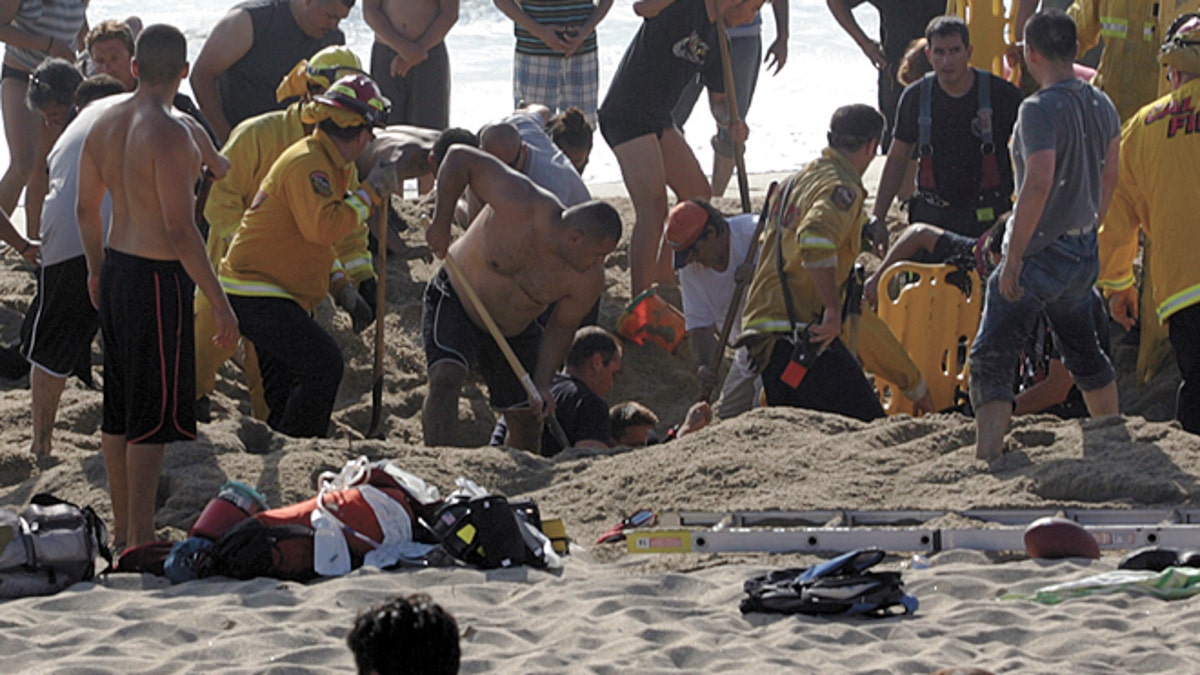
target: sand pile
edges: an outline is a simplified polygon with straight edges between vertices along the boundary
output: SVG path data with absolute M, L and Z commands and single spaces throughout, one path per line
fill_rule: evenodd
M 569 451 L 550 460 L 503 448 L 424 448 L 418 413 L 426 390 L 420 334 L 421 290 L 436 268 L 425 259 L 418 230 L 404 232 L 410 251 L 389 260 L 385 395 L 386 441 L 363 439 L 370 416 L 372 331 L 354 335 L 347 318 L 325 305 L 318 315 L 340 344 L 349 363 L 335 409 L 333 437 L 321 440 L 284 439 L 250 417 L 240 369 L 228 363 L 220 374 L 211 423 L 201 425 L 201 439 L 168 448 L 159 493 L 159 536 L 179 539 L 226 478 L 248 482 L 279 506 L 314 496 L 316 476 L 360 455 L 386 458 L 448 492 L 459 475 L 511 496 L 533 496 L 545 515 L 564 518 L 571 537 L 586 546 L 567 559 L 564 572 L 441 570 L 389 573 L 366 569 L 342 579 L 307 586 L 266 580 L 235 582 L 206 580 L 174 587 L 152 577 L 122 576 L 76 587 L 58 596 L 11 601 L 1 653 L 12 672 L 345 672 L 352 661 L 340 642 L 356 611 L 389 594 L 423 589 L 445 605 L 461 620 L 466 672 L 660 671 L 927 672 L 947 664 L 1026 672 L 1187 671 L 1200 657 L 1191 629 L 1200 616 L 1194 604 L 1120 595 L 1050 607 L 996 600 L 999 595 L 1112 569 L 1113 556 L 1092 564 L 1004 562 L 980 553 L 952 552 L 935 556 L 933 568 L 906 572 L 910 590 L 923 602 L 917 617 L 874 622 L 742 616 L 736 611 L 742 581 L 759 570 L 804 562 L 800 556 L 730 555 L 633 556 L 589 544 L 614 521 L 641 506 L 662 510 L 808 509 L 1197 506 L 1200 499 L 1200 441 L 1169 423 L 1177 377 L 1171 369 L 1142 390 L 1131 389 L 1132 347 L 1118 346 L 1125 417 L 1077 421 L 1034 415 L 1015 420 L 1003 461 L 994 470 L 973 459 L 973 421 L 958 414 L 892 418 L 869 424 L 800 410 L 762 409 L 671 443 L 639 450 Z M 92 507 L 111 522 L 99 434 L 101 395 L 70 382 L 60 408 L 53 465 L 37 467 L 27 451 L 30 435 L 29 392 L 19 383 L 0 386 L 0 504 L 13 508 L 43 490 Z M 665 428 L 681 420 L 695 386 L 686 345 L 673 356 L 652 347 L 627 347 L 624 371 L 610 400 L 638 399 L 658 412 Z M 0 261 L 0 343 L 12 343 L 35 283 L 10 254 Z M 485 442 L 494 420 L 479 380 L 470 379 L 462 395 L 458 441 L 475 447 Z M 624 245 L 610 259 L 601 323 L 610 326 L 629 297 Z M 400 211 L 414 223 L 420 206 L 405 203 Z M 631 225 L 632 209 L 621 199 L 622 216 Z

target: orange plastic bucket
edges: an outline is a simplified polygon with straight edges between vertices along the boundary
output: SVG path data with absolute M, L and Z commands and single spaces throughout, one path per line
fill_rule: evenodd
M 635 297 L 617 320 L 617 331 L 620 336 L 638 345 L 655 344 L 672 354 L 686 336 L 686 326 L 683 314 L 677 309 L 657 295 L 656 288 L 650 288 Z

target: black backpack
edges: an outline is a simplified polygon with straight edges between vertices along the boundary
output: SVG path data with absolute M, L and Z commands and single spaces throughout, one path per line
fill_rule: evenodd
M 876 548 L 855 550 L 810 568 L 795 568 L 779 570 L 747 580 L 743 587 L 748 596 L 740 602 L 740 609 L 743 614 L 757 612 L 827 616 L 857 616 L 878 617 L 914 613 L 918 606 L 917 598 L 905 593 L 899 572 L 867 572 L 887 555 Z
M 211 572 L 241 580 L 263 577 L 305 582 L 319 577 L 314 568 L 314 529 L 308 526 L 296 524 L 269 526 L 254 518 L 248 518 L 229 529 L 218 538 L 207 555 L 211 558 Z
M 471 565 L 484 569 L 504 568 L 519 565 L 526 565 L 542 568 L 547 567 L 547 561 L 541 552 L 539 540 L 529 532 L 526 528 L 540 529 L 540 518 L 535 504 L 530 500 L 510 503 L 505 497 L 498 495 L 487 495 L 468 499 L 450 499 L 437 510 L 428 526 L 451 555 Z
M 90 507 L 80 507 L 48 494 L 38 494 L 33 497 L 29 506 L 19 514 L 0 508 L 0 598 L 14 598 L 55 593 L 75 583 L 92 579 L 96 573 L 96 557 L 100 556 L 111 565 L 112 557 L 107 545 L 107 531 L 103 522 Z

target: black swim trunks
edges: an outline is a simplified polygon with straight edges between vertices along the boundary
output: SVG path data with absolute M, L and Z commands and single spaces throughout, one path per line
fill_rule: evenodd
M 664 129 L 674 128 L 674 123 L 670 115 L 654 120 L 628 120 L 615 117 L 601 109 L 598 113 L 598 120 L 602 136 L 611 149 L 638 137 L 653 134 L 661 140 Z
M 469 370 L 476 359 L 489 392 L 490 405 L 495 409 L 502 410 L 528 408 L 528 396 L 497 344 L 488 332 L 471 321 L 450 282 L 447 271 L 443 268 L 430 281 L 425 291 L 422 321 L 423 337 L 427 364 L 429 368 L 443 361 L 452 361 Z M 526 370 L 532 372 L 536 364 L 542 331 L 541 325 L 534 320 L 520 335 L 508 338 L 509 344 Z
M 107 249 L 101 274 L 99 314 L 104 346 L 104 396 L 102 432 L 124 436 L 130 444 L 153 444 L 195 439 L 196 430 L 194 412 L 195 386 L 193 304 L 194 285 L 179 261 L 151 260 Z
M 85 256 L 80 256 L 41 268 L 38 295 L 31 308 L 30 333 L 26 344 L 22 345 L 24 355 L 34 365 L 55 376 L 66 377 L 75 369 L 85 354 L 90 357 L 91 345 L 99 326 L 97 314 L 91 303 L 87 285 L 88 274 Z

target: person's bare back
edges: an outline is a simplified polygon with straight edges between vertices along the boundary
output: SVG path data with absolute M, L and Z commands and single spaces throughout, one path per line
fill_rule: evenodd
M 393 125 L 377 131 L 375 137 L 355 161 L 360 176 L 366 176 L 379 160 L 383 160 L 396 165 L 398 175 L 401 181 L 432 173 L 434 169 L 429 154 L 441 132 L 435 129 L 405 125 Z
M 194 218 L 193 184 L 200 172 L 202 152 L 196 145 L 195 129 L 175 119 L 169 111 L 180 81 L 187 75 L 186 38 L 174 27 L 154 24 L 143 31 L 136 45 L 135 72 L 140 82 L 132 97 L 100 113 L 89 132 L 81 153 L 76 213 L 87 263 L 89 292 L 100 316 L 105 355 L 104 410 L 100 429 L 114 517 L 113 535 L 116 545 L 137 545 L 155 538 L 154 516 L 164 443 L 195 439 L 195 419 L 191 405 L 194 396 L 192 281 L 209 297 L 217 330 L 213 342 L 230 348 L 237 337 L 237 321 L 209 263 Z M 101 205 L 106 191 L 113 195 L 113 215 L 106 248 L 102 238 Z M 206 159 L 215 160 L 215 150 L 204 138 Z M 216 161 L 215 171 L 223 175 L 225 164 Z
M 183 124 L 152 102 L 134 98 L 114 107 L 97 121 L 89 137 L 88 145 L 99 152 L 93 154 L 101 178 L 113 197 L 113 218 L 108 243 L 113 249 L 151 259 L 170 260 L 179 258 L 169 240 L 164 204 L 160 202 L 160 194 L 180 194 L 190 198 L 193 180 L 200 173 L 200 154 Z

